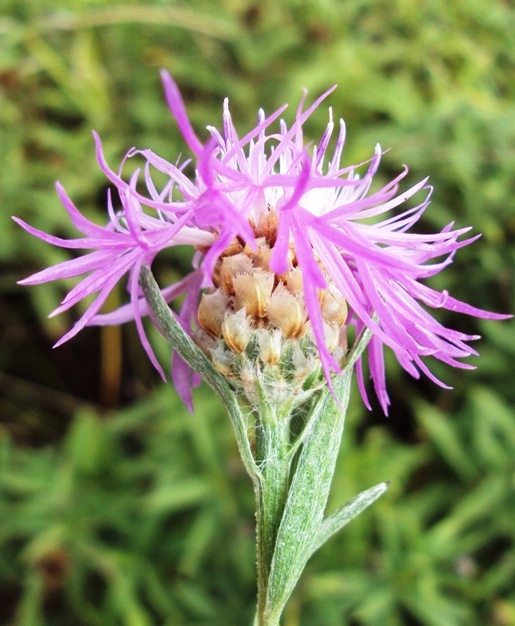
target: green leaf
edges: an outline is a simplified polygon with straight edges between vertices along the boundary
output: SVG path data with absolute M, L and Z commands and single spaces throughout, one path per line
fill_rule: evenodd
M 345 505 L 335 511 L 322 522 L 319 529 L 312 546 L 312 554 L 322 546 L 331 536 L 337 532 L 374 502 L 387 490 L 389 483 L 383 482 L 367 490 L 363 491 Z
M 326 505 L 344 425 L 345 413 L 350 393 L 351 371 L 347 371 L 335 379 L 334 386 L 340 402 L 340 407 L 328 389 L 326 390 L 314 410 L 312 429 L 302 448 L 295 474 L 293 478 L 283 516 L 277 535 L 275 552 L 272 561 L 265 612 L 266 616 L 266 624 L 274 625 L 279 623 L 279 618 L 288 599 L 302 573 L 306 563 L 312 552 L 313 538 L 318 532 Z

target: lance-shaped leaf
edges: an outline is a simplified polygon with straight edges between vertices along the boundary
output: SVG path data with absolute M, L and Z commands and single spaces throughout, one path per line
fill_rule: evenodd
M 313 542 L 311 553 L 312 554 L 317 550 L 332 536 L 379 498 L 387 489 L 390 483 L 388 482 L 382 482 L 375 486 L 362 492 L 352 499 L 345 505 L 339 508 L 326 518 L 323 521 Z
M 282 520 L 277 534 L 276 545 L 269 578 L 267 600 L 265 612 L 267 624 L 273 626 L 279 623 L 279 617 L 304 568 L 306 563 L 312 552 L 313 539 L 318 533 L 326 506 L 344 424 L 345 412 L 350 392 L 351 370 L 347 370 L 335 380 L 334 386 L 339 398 L 340 406 L 328 390 L 316 406 L 311 431 L 304 442 L 290 489 Z

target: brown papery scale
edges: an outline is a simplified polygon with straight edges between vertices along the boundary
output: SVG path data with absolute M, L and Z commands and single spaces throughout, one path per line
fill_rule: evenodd
M 256 246 L 253 250 L 236 239 L 226 248 L 217 263 L 213 278 L 214 288 L 202 295 L 198 311 L 199 329 L 195 338 L 200 347 L 209 355 L 215 366 L 251 404 L 255 402 L 258 384 L 279 403 L 302 390 L 307 380 L 319 377 L 321 368 L 304 297 L 302 272 L 297 263 L 292 244 L 287 255 L 288 271 L 280 275 L 271 270 L 269 264 L 277 234 L 278 217 L 272 209 L 262 214 L 257 224 L 250 223 L 256 235 Z M 319 301 L 327 347 L 337 360 L 342 360 L 346 351 L 345 323 L 347 316 L 346 302 L 330 282 L 328 288 L 319 292 Z M 255 379 L 256 385 L 250 383 Z

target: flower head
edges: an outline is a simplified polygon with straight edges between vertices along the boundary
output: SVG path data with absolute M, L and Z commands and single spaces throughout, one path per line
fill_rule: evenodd
M 53 314 L 63 311 L 95 292 L 96 298 L 72 330 L 59 341 L 64 342 L 88 324 L 116 324 L 135 318 L 143 343 L 155 366 L 161 371 L 144 333 L 141 317 L 149 312 L 138 283 L 141 266 L 150 264 L 162 249 L 181 244 L 193 245 L 197 252 L 191 273 L 181 281 L 162 289 L 167 301 L 186 293 L 178 319 L 210 351 L 220 370 L 230 372 L 235 363 L 225 352 L 241 353 L 248 348 L 251 329 L 257 332 L 253 347 L 263 353 L 264 365 L 273 365 L 281 359 L 282 341 L 309 339 L 309 348 L 295 355 L 297 365 L 312 359 L 313 346 L 320 366 L 330 384 L 331 374 L 341 371 L 346 345 L 345 329 L 352 324 L 358 333 L 367 327 L 373 334 L 367 351 L 370 375 L 385 413 L 389 403 L 385 382 L 383 347 L 391 348 L 403 368 L 417 378 L 422 371 L 442 387 L 423 360 L 429 355 L 454 367 L 471 368 L 460 360 L 476 352 L 466 342 L 479 338 L 447 328 L 433 318 L 427 309 L 442 308 L 488 319 L 502 319 L 509 317 L 477 309 L 421 283 L 450 264 L 456 251 L 478 238 L 460 239 L 470 228 L 454 229 L 452 223 L 435 235 L 410 232 L 429 204 L 431 188 L 425 179 L 401 192 L 400 184 L 407 174 L 407 168 L 380 190 L 369 191 L 383 152 L 377 145 L 361 176 L 357 166 L 340 167 L 346 128 L 341 119 L 334 149 L 329 154 L 329 144 L 335 127 L 330 109 L 328 125 L 318 144 L 310 148 L 303 141 L 303 124 L 335 87 L 304 110 L 305 93 L 290 128 L 281 120 L 273 127 L 285 106 L 268 117 L 260 110 L 255 128 L 240 138 L 232 122 L 227 99 L 224 103 L 222 131 L 208 126 L 210 138 L 202 144 L 189 122 L 179 90 L 169 74 L 162 72 L 166 100 L 195 159 L 195 178 L 191 181 L 183 171 L 190 161 L 174 164 L 148 150 L 129 150 L 126 159 L 138 155 L 145 160 L 143 171 L 137 170 L 127 183 L 122 177 L 122 165 L 116 173 L 105 162 L 99 137 L 95 135 L 98 163 L 118 192 L 121 207 L 116 211 L 108 196 L 108 224 L 103 228 L 84 219 L 58 183 L 58 195 L 83 238 L 63 241 L 17 220 L 27 231 L 56 246 L 92 250 L 87 255 L 57 265 L 25 279 L 22 284 L 34 284 L 86 274 Z M 131 302 L 113 313 L 99 313 L 110 291 L 126 273 Z M 191 378 L 187 364 L 175 358 L 173 376 L 179 392 L 190 406 Z M 361 361 L 358 365 L 358 379 L 364 402 L 368 405 Z M 159 190 L 154 182 L 154 169 L 166 176 L 167 183 Z M 138 191 L 137 181 L 142 174 L 147 192 Z M 414 206 L 402 208 L 413 196 L 422 197 Z

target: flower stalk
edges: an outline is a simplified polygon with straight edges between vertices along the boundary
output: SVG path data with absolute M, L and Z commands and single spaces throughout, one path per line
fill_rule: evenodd
M 258 597 L 257 606 L 258 624 L 265 624 L 264 619 L 271 567 L 276 545 L 277 534 L 287 500 L 290 477 L 291 460 L 289 438 L 289 420 L 280 415 L 273 416 L 268 407 L 264 412 L 259 414 L 257 420 L 259 424 L 256 433 L 256 452 L 258 463 L 262 468 L 262 480 L 257 483 L 256 495 L 256 541 L 257 579 Z
M 324 520 L 324 514 L 343 432 L 354 364 L 370 341 L 370 333 L 364 332 L 349 354 L 342 374 L 335 378 L 333 392 L 326 386 L 316 388 L 299 432 L 295 434 L 292 428 L 292 420 L 296 415 L 292 404 L 272 405 L 257 379 L 258 404 L 250 411 L 239 403 L 224 377 L 184 331 L 166 302 L 149 268 L 143 266 L 140 279 L 143 291 L 157 325 L 167 340 L 183 359 L 188 359 L 223 401 L 230 415 L 242 459 L 254 485 L 256 501 L 256 529 L 258 592 L 255 626 L 277 626 L 287 601 L 300 577 L 308 559 L 331 536 L 383 494 L 388 484 L 382 483 L 362 494 Z

